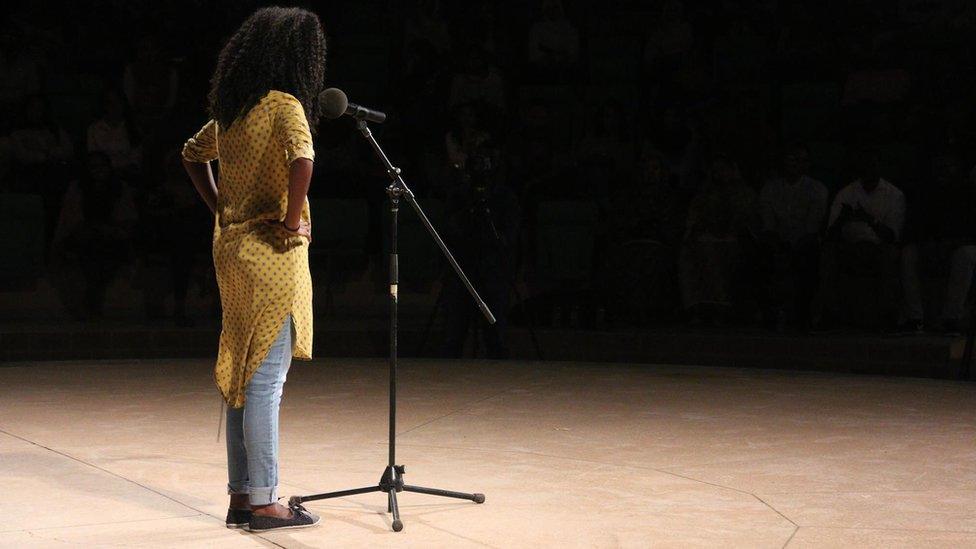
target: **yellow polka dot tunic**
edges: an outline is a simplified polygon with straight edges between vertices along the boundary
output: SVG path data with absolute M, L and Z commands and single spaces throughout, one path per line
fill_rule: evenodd
M 308 263 L 308 242 L 266 222 L 284 220 L 287 204 L 289 165 L 297 158 L 315 159 L 308 122 L 301 104 L 293 95 L 272 90 L 246 114 L 224 130 L 213 119 L 185 143 L 182 155 L 188 161 L 205 162 L 219 159 L 217 210 L 213 239 L 213 257 L 223 310 L 222 323 L 214 380 L 229 406 L 238 408 L 244 405 L 246 385 L 266 356 L 287 315 L 292 314 L 294 319 L 293 358 L 311 360 L 312 340 L 312 286 Z M 300 217 L 311 222 L 307 198 Z

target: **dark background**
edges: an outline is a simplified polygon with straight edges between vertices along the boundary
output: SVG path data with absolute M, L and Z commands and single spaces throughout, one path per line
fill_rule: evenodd
M 388 112 L 390 121 L 373 129 L 458 253 L 513 325 L 581 331 L 703 326 L 726 333 L 752 329 L 772 333 L 903 333 L 906 321 L 920 320 L 931 334 L 955 333 L 967 318 L 941 318 L 954 252 L 973 243 L 971 196 L 974 163 L 973 40 L 976 6 L 962 0 L 899 1 L 613 2 L 524 0 L 496 2 L 317 2 L 302 4 L 320 15 L 328 37 L 327 84 L 345 89 L 351 100 Z M 4 257 L 0 280 L 3 317 L 8 324 L 210 326 L 219 319 L 209 249 L 211 219 L 178 165 L 181 144 L 206 121 L 207 84 L 222 43 L 261 2 L 37 2 L 5 12 L 2 24 L 0 171 Z M 385 174 L 348 120 L 321 123 L 316 140 L 316 167 L 310 192 L 316 240 L 312 249 L 317 314 L 347 322 L 383 318 Z M 808 175 L 822 182 L 831 196 L 861 175 L 865 156 L 877 156 L 879 175 L 905 193 L 906 225 L 869 265 L 848 265 L 840 252 L 840 281 L 829 292 L 847 292 L 841 310 L 826 308 L 820 261 L 777 269 L 785 256 L 766 245 L 758 198 L 767 182 L 782 176 L 784 155 L 800 150 L 809 154 Z M 422 327 L 435 303 L 442 317 L 460 314 L 441 260 L 413 220 L 404 219 L 404 287 L 420 298 L 404 301 L 406 320 Z M 700 304 L 680 279 L 709 268 L 711 256 L 681 267 L 682 255 L 690 249 L 688 212 L 696 208 L 735 238 L 721 304 Z M 125 132 L 131 147 L 112 158 L 90 153 L 89 131 L 111 93 L 125 101 Z M 926 318 L 907 319 L 902 302 L 906 245 L 917 244 Z M 490 157 L 487 193 L 473 189 L 471 165 L 457 170 L 458 158 Z M 815 274 L 809 315 L 796 315 L 796 270 Z M 732 173 L 742 204 L 709 190 L 721 171 Z M 63 219 L 79 217 L 99 226 L 97 243 L 80 238 Z M 474 222 L 486 203 L 505 240 Z M 553 36 L 562 57 L 535 56 Z M 816 241 L 830 242 L 825 218 Z

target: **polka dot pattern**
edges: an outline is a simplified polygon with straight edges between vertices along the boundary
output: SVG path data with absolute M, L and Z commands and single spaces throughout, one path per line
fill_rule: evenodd
M 184 144 L 183 157 L 190 161 L 205 162 L 219 159 L 217 214 L 213 240 L 213 255 L 223 311 L 222 325 L 214 380 L 229 406 L 238 408 L 244 405 L 246 385 L 267 354 L 288 313 L 294 316 L 293 358 L 305 360 L 312 358 L 312 286 L 308 263 L 308 243 L 304 238 L 292 236 L 280 229 L 267 224 L 266 220 L 283 220 L 286 211 L 289 164 L 297 158 L 315 159 L 311 136 L 302 104 L 293 95 L 271 90 L 251 111 L 223 131 L 213 119 Z M 307 199 L 300 217 L 311 223 Z

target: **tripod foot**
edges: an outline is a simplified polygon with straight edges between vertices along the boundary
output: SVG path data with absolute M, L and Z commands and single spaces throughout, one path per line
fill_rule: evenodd
M 478 504 L 484 503 L 485 499 L 485 498 L 484 494 L 478 493 L 474 493 L 473 496 L 472 501 L 473 501 Z
M 392 522 L 392 527 L 393 531 L 397 532 L 402 531 L 403 527 L 403 524 L 401 520 L 397 519 Z

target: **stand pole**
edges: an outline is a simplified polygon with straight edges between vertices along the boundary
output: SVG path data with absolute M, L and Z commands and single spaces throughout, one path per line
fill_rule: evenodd
M 410 204 L 467 289 L 490 324 L 496 322 L 494 317 L 416 201 L 412 192 L 400 175 L 401 171 L 393 165 L 372 134 L 365 120 L 359 118 L 357 126 L 387 170 L 391 183 L 386 190 L 389 200 L 391 248 L 389 262 L 390 336 L 389 377 L 389 461 L 377 485 L 360 488 L 303 496 L 292 496 L 288 502 L 295 503 L 380 491 L 387 492 L 388 512 L 393 514 L 392 528 L 395 532 L 404 529 L 400 519 L 396 492 L 406 491 L 469 500 L 479 504 L 485 501 L 484 493 L 466 493 L 404 484 L 402 476 L 405 472 L 405 465 L 395 465 L 397 364 L 398 354 L 398 222 L 399 206 L 401 198 Z

